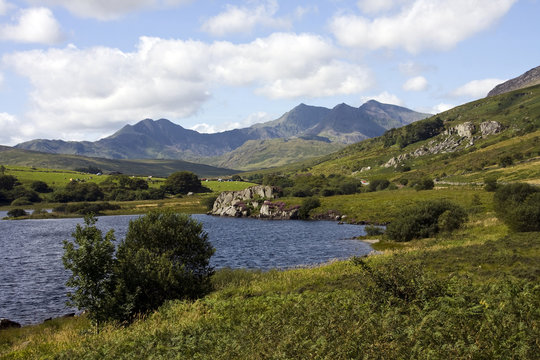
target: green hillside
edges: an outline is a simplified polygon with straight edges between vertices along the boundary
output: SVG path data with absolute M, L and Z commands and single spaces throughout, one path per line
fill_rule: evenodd
M 266 171 L 291 175 L 300 173 L 323 174 L 340 174 L 368 180 L 382 178 L 399 183 L 429 177 L 443 182 L 456 183 L 482 182 L 485 177 L 495 177 L 502 181 L 524 181 L 540 183 L 540 85 L 472 102 L 398 129 L 389 130 L 382 136 L 351 145 L 335 153 L 317 159 Z M 485 129 L 491 125 L 497 129 L 490 133 Z
M 198 159 L 199 161 L 210 165 L 241 170 L 252 170 L 276 167 L 296 162 L 300 159 L 304 160 L 329 154 L 334 152 L 344 147 L 342 143 L 335 143 L 313 140 L 297 139 L 250 140 L 239 148 L 219 157 Z
M 0 164 L 15 166 L 19 166 L 54 169 L 69 169 L 86 168 L 90 166 L 99 168 L 106 173 L 115 172 L 131 175 L 166 177 L 174 172 L 184 170 L 193 172 L 202 177 L 209 177 L 230 175 L 239 172 L 234 170 L 193 163 L 179 160 L 151 160 L 147 159 L 139 160 L 124 160 L 84 157 L 85 156 L 52 154 L 18 149 L 10 147 L 0 146 Z

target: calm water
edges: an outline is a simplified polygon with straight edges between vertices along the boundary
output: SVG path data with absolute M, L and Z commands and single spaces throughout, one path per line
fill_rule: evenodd
M 267 269 L 276 268 L 285 268 L 322 263 L 334 259 L 341 259 L 369 253 L 371 249 L 367 244 L 350 238 L 364 234 L 363 227 L 355 225 L 339 225 L 335 222 L 275 221 L 213 217 L 204 215 L 192 215 L 196 219 L 202 222 L 211 242 L 216 250 L 211 262 L 217 269 L 222 267 Z M 56 317 L 74 311 L 65 306 L 67 288 L 64 285 L 69 275 L 63 267 L 61 259 L 63 252 L 62 241 L 71 237 L 77 223 L 83 224 L 83 219 L 48 219 L 40 220 L 0 221 L 0 318 L 4 317 L 25 324 L 38 323 L 49 317 Z M 124 237 L 130 220 L 138 216 L 110 216 L 98 218 L 97 226 L 105 232 L 115 228 L 115 235 L 118 240 Z M 5 212 L 0 212 L 0 219 L 5 216 Z

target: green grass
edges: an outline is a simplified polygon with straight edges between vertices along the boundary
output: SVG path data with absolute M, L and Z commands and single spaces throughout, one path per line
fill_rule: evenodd
M 310 268 L 268 272 L 224 269 L 217 272 L 213 279 L 215 291 L 205 298 L 194 302 L 176 301 L 126 327 L 110 324 L 97 335 L 84 316 L 0 332 L 0 357 L 7 359 L 32 358 L 85 359 L 170 358 L 189 359 L 288 359 L 411 358 L 418 359 L 449 358 L 453 359 L 488 358 L 532 359 L 538 353 L 540 293 L 540 233 L 512 233 L 491 212 L 491 193 L 471 188 L 451 188 L 418 192 L 407 190 L 366 193 L 340 199 L 338 203 L 351 202 L 358 216 L 374 211 L 382 215 L 393 197 L 396 203 L 394 211 L 413 200 L 445 197 L 462 204 L 471 212 L 465 227 L 453 233 L 393 246 L 384 241 L 379 244 L 387 250 L 381 255 L 336 262 Z M 481 209 L 467 205 L 474 194 L 478 194 L 483 205 Z M 355 206 L 368 208 L 357 211 Z

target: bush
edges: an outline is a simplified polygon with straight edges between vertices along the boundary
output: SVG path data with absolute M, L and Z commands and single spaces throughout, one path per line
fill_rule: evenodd
M 121 320 L 130 320 L 134 314 L 155 310 L 167 300 L 178 299 L 195 299 L 205 295 L 211 290 L 210 278 L 213 273 L 213 268 L 208 264 L 214 251 L 208 239 L 208 235 L 204 232 L 201 224 L 184 214 L 178 214 L 171 211 L 153 211 L 142 217 L 131 221 L 124 241 L 119 244 L 117 254 L 117 268 L 118 282 L 115 295 L 120 302 L 120 308 L 130 310 L 121 314 Z
M 0 175 L 0 190 L 10 190 L 14 188 L 14 186 L 18 183 L 17 178 L 11 175 Z
M 213 208 L 214 203 L 218 197 L 215 195 L 207 197 L 206 197 L 202 199 L 202 205 L 204 205 L 208 211 L 211 211 Z
M 309 212 L 313 209 L 318 208 L 321 204 L 319 198 L 309 197 L 303 200 L 302 203 L 301 207 L 299 209 L 299 218 L 302 219 L 308 219 L 309 217 Z
M 376 179 L 372 181 L 371 181 L 368 187 L 368 191 L 372 192 L 374 191 L 378 191 L 386 189 L 390 184 L 390 183 L 388 180 L 384 179 Z
M 495 177 L 486 177 L 484 180 L 484 189 L 489 192 L 493 192 L 497 190 L 497 178 Z
M 74 242 L 64 241 L 64 266 L 73 273 L 67 284 L 76 291 L 69 294 L 71 304 L 79 308 L 88 310 L 88 315 L 98 326 L 100 322 L 107 320 L 131 321 L 138 314 L 143 314 L 156 309 L 169 299 L 195 299 L 208 293 L 211 288 L 210 278 L 214 271 L 209 264 L 210 258 L 214 251 L 201 224 L 187 216 L 169 211 L 153 211 L 144 216 L 130 222 L 126 237 L 119 245 L 115 257 L 114 250 L 114 235 L 111 229 L 103 239 L 101 231 L 95 226 L 96 218 L 92 216 L 85 217 L 85 227 L 78 226 L 73 234 Z
M 432 179 L 426 178 L 427 179 L 423 179 L 414 186 L 414 189 L 418 191 L 425 190 L 430 190 L 434 188 L 434 182 Z
M 405 242 L 417 238 L 424 238 L 433 236 L 442 231 L 452 231 L 460 227 L 467 219 L 467 214 L 463 208 L 455 204 L 445 200 L 420 202 L 403 210 L 403 214 L 394 221 L 388 225 L 386 233 L 390 239 L 400 242 Z
M 384 234 L 384 228 L 372 225 L 366 225 L 364 229 L 366 233 L 367 236 L 378 236 Z
M 14 208 L 16 209 L 12 209 L 7 212 L 7 216 L 13 218 L 25 216 L 29 215 L 28 214 L 24 209 L 18 208 Z
M 43 181 L 39 181 L 39 180 L 31 183 L 30 188 L 35 191 L 39 193 L 48 193 L 53 191 L 48 185 L 48 184 Z
M 540 231 L 540 189 L 529 184 L 523 183 L 516 183 L 512 184 L 504 185 L 498 187 L 494 195 L 494 208 L 498 217 L 502 220 L 514 231 Z

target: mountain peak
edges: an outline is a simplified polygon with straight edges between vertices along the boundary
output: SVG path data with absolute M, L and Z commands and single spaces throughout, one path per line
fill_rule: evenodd
M 489 97 L 520 89 L 527 87 L 536 85 L 540 84 L 540 66 L 534 68 L 515 78 L 509 80 L 494 87 L 486 96 Z

